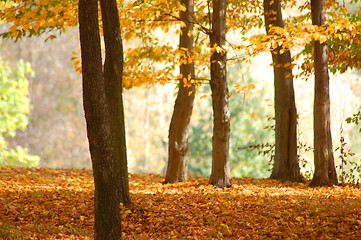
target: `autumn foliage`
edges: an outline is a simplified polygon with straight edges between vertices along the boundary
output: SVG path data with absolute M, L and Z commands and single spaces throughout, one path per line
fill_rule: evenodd
M 310 188 L 304 183 L 282 183 L 276 180 L 243 178 L 234 180 L 231 188 L 221 190 L 209 185 L 207 178 L 191 178 L 188 182 L 173 184 L 162 184 L 163 176 L 157 175 L 140 175 L 130 174 L 131 197 L 134 204 L 131 208 L 122 208 L 123 239 L 293 239 L 361 239 L 361 188 L 355 185 L 315 188 Z M 91 171 L 55 169 L 0 167 L 0 239 L 93 239 L 93 180 Z

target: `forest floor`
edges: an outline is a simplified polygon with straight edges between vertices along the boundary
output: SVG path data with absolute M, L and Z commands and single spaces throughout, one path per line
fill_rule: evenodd
M 188 182 L 175 184 L 162 184 L 163 176 L 130 174 L 131 197 L 134 205 L 130 208 L 121 208 L 123 238 L 139 240 L 158 239 L 340 239 L 361 239 L 361 188 L 355 185 L 315 188 L 299 183 L 284 183 L 274 180 L 245 178 L 233 179 L 233 187 L 226 189 L 216 189 L 207 183 L 207 178 L 190 178 Z M 93 187 L 92 172 L 87 170 L 50 169 L 32 168 L 0 167 L 0 239 L 93 239 Z

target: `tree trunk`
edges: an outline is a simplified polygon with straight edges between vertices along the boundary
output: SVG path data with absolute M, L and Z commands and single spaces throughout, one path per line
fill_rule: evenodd
M 275 114 L 276 118 L 275 127 L 275 155 L 274 164 L 271 176 L 272 179 L 276 179 L 284 181 L 302 181 L 297 153 L 297 114 L 295 102 L 295 97 L 293 83 L 292 69 L 290 68 L 292 61 L 290 51 L 286 51 L 280 54 L 282 47 L 278 47 L 276 50 L 272 51 L 272 56 L 274 67 L 275 108 Z M 271 26 L 284 28 L 282 16 L 281 3 L 277 0 L 264 0 L 264 9 L 266 30 L 268 34 Z
M 100 0 L 102 16 L 104 41 L 105 43 L 105 59 L 104 68 L 105 88 L 107 100 L 109 108 L 109 114 L 111 127 L 113 152 L 115 161 L 113 168 L 115 168 L 118 176 L 120 195 L 121 202 L 125 205 L 130 205 L 129 185 L 126 148 L 124 112 L 122 90 L 123 54 L 122 38 L 121 38 L 119 18 L 116 0 Z
M 169 131 L 168 159 L 168 163 L 165 181 L 167 183 L 181 182 L 186 180 L 187 176 L 188 152 L 188 139 L 189 125 L 193 109 L 195 94 L 195 85 L 187 86 L 189 84 L 189 80 L 193 79 L 195 74 L 194 63 L 182 64 L 181 62 L 180 67 L 180 73 L 183 79 L 180 78 L 178 94 L 175 102 L 173 114 L 171 120 Z M 185 23 L 185 27 L 181 27 L 180 42 L 179 47 L 185 51 L 185 60 L 188 60 L 192 53 L 191 52 L 193 48 L 193 35 L 191 35 L 193 29 L 194 15 L 194 0 L 181 0 L 182 4 L 186 7 L 187 11 L 179 13 L 181 20 Z
M 95 239 L 100 240 L 117 239 L 121 239 L 121 221 L 119 205 L 121 201 L 129 203 L 128 179 L 125 150 L 125 132 L 123 128 L 124 118 L 122 114 L 122 104 L 119 98 L 121 91 L 116 93 L 110 90 L 111 88 L 121 89 L 121 71 L 123 62 L 118 60 L 122 55 L 122 49 L 117 45 L 112 45 L 111 41 L 121 41 L 119 33 L 116 35 L 119 30 L 116 26 L 111 26 L 113 33 L 109 32 L 110 24 L 116 24 L 120 20 L 115 14 L 117 9 L 114 1 L 102 3 L 103 21 L 104 35 L 107 49 L 111 46 L 115 48 L 111 50 L 121 55 L 113 56 L 106 50 L 106 55 L 105 69 L 103 74 L 102 67 L 101 48 L 99 31 L 98 16 L 98 0 L 79 0 L 79 25 L 82 61 L 83 91 L 83 100 L 89 145 L 92 163 L 95 187 L 94 197 L 95 227 Z M 110 40 L 107 38 L 116 38 L 116 40 Z
M 212 31 L 210 34 L 210 39 L 211 47 L 217 46 L 217 50 L 212 53 L 211 58 L 211 78 L 210 82 L 212 94 L 213 118 L 213 130 L 212 169 L 210 180 L 210 184 L 223 188 L 231 186 L 230 170 L 229 165 L 229 149 L 230 127 L 230 115 L 228 103 L 229 99 L 229 94 L 227 82 L 227 65 L 226 52 L 223 48 L 226 38 L 226 18 L 227 0 L 213 0 Z
M 330 186 L 338 183 L 332 147 L 332 138 L 330 126 L 330 104 L 329 85 L 328 62 L 328 50 L 327 41 L 322 43 L 319 41 L 315 41 L 314 50 L 315 87 L 314 110 L 314 157 L 315 171 L 310 186 Z M 326 16 L 325 15 L 325 0 L 311 0 L 311 4 L 312 24 L 320 26 L 324 24 Z

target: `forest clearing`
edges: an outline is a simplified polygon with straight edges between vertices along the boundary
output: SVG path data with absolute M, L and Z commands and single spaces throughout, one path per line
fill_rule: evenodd
M 360 199 L 361 161 L 361 0 L 313 0 L 307 1 L 285 0 L 199 0 L 166 1 L 162 0 L 14 0 L 0 2 L 0 198 L 0 239 L 93 239 L 98 240 L 155 239 L 361 239 L 361 203 Z
M 208 178 L 189 178 L 188 182 L 172 184 L 163 184 L 164 176 L 143 174 L 129 174 L 132 207 L 121 209 L 123 239 L 298 239 L 361 239 L 361 186 L 351 185 L 311 188 L 305 183 L 280 182 L 276 180 L 245 178 L 233 179 L 232 188 L 218 189 L 208 183 Z M 93 209 L 93 178 L 91 170 L 48 169 L 37 168 L 0 167 L 0 233 L 1 239 L 93 239 L 94 224 Z

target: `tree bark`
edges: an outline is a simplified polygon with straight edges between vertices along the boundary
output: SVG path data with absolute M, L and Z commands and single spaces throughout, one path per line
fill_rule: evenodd
M 210 184 L 222 188 L 231 186 L 230 170 L 229 165 L 229 149 L 230 127 L 230 115 L 228 103 L 229 99 L 229 92 L 227 82 L 227 63 L 226 52 L 224 48 L 226 37 L 226 18 L 227 0 L 213 0 L 212 31 L 210 34 L 210 39 L 211 47 L 217 47 L 217 50 L 212 53 L 211 58 L 211 78 L 210 83 L 212 94 L 213 120 L 213 127 L 212 170 L 210 178 Z
M 298 159 L 297 150 L 297 114 L 293 82 L 292 70 L 288 64 L 292 64 L 291 54 L 289 50 L 285 51 L 282 54 L 280 51 L 283 47 L 279 47 L 272 51 L 272 58 L 274 66 L 274 78 L 275 100 L 275 115 L 276 119 L 275 124 L 275 158 L 271 178 L 286 181 L 302 181 Z M 271 26 L 284 28 L 282 16 L 281 3 L 277 0 L 264 0 L 264 10 L 266 30 L 268 34 Z
M 322 43 L 319 41 L 315 41 L 314 50 L 315 89 L 314 104 L 314 157 L 315 171 L 310 186 L 330 186 L 338 183 L 334 161 L 334 157 L 332 147 L 332 138 L 330 126 L 330 103 L 329 84 L 328 61 L 328 50 L 327 41 Z M 325 21 L 325 0 L 311 0 L 311 4 L 312 24 L 319 26 L 323 25 Z
M 119 34 L 119 19 L 115 14 L 117 10 L 115 0 L 102 4 L 104 36 L 106 44 L 106 57 L 104 73 L 102 69 L 101 46 L 100 41 L 98 17 L 98 0 L 79 0 L 79 28 L 82 60 L 83 94 L 83 100 L 89 145 L 92 163 L 95 187 L 94 197 L 95 227 L 95 240 L 121 239 L 121 221 L 119 204 L 122 200 L 125 204 L 130 204 L 128 186 L 128 178 L 126 162 L 125 145 L 124 117 L 122 113 L 121 91 L 122 57 L 122 50 L 119 45 L 111 43 L 114 41 L 118 43 L 122 41 Z M 120 55 L 114 56 L 108 52 L 110 47 L 114 47 L 113 52 Z M 116 24 L 118 21 L 118 27 L 111 24 Z
M 183 79 L 180 78 L 178 94 L 176 99 L 169 129 L 168 162 L 165 180 L 166 183 L 182 182 L 186 180 L 187 176 L 188 152 L 188 138 L 189 126 L 193 109 L 195 94 L 195 86 L 193 82 L 189 87 L 189 80 L 193 80 L 195 75 L 194 63 L 189 63 L 185 64 L 181 62 L 180 65 L 180 73 Z M 180 40 L 179 47 L 185 51 L 185 60 L 188 60 L 192 53 L 193 47 L 193 37 L 192 33 L 194 21 L 194 0 L 181 0 L 181 3 L 186 7 L 186 11 L 180 13 L 180 18 L 185 24 L 185 26 L 181 28 Z
M 122 90 L 122 75 L 124 62 L 123 59 L 123 50 L 119 19 L 116 0 L 100 0 L 102 16 L 104 41 L 105 43 L 105 60 L 104 67 L 105 89 L 109 110 L 110 123 L 112 130 L 112 142 L 115 164 L 113 167 L 117 169 L 118 179 L 119 183 L 120 197 L 121 202 L 125 205 L 130 205 L 129 185 L 127 161 L 125 128 L 124 115 L 124 110 Z

